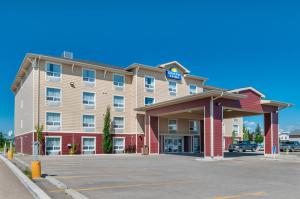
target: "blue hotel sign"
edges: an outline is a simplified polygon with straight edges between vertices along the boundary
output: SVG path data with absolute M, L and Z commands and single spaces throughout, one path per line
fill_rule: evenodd
M 177 67 L 173 67 L 168 70 L 166 70 L 166 77 L 170 79 L 181 80 L 182 76 L 180 72 L 179 74 Z

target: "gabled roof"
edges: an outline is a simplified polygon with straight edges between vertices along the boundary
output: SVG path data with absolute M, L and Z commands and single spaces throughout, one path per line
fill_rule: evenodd
M 264 105 L 274 106 L 278 107 L 285 108 L 293 106 L 293 104 L 282 102 L 271 100 L 260 100 L 260 103 Z
M 184 71 L 185 74 L 189 74 L 190 72 L 190 71 L 178 62 L 176 61 L 170 61 L 172 62 L 165 63 L 158 66 L 160 68 L 164 68 L 169 65 L 175 64 Z
M 232 90 L 230 90 L 227 92 L 237 93 L 241 91 L 250 90 L 257 94 L 263 98 L 265 98 L 265 95 L 264 94 L 260 92 L 256 89 L 252 87 L 243 87 L 245 88 L 240 88 Z

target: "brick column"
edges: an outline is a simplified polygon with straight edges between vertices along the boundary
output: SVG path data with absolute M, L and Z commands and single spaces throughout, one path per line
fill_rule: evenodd
M 279 151 L 279 145 L 278 126 L 278 113 L 274 112 L 269 112 L 271 113 L 265 113 L 264 116 L 264 121 L 265 139 L 265 155 L 267 155 L 267 156 L 272 154 L 272 152 L 273 146 L 276 150 L 276 155 Z
M 205 148 L 204 153 L 204 157 L 216 157 L 218 156 L 223 157 L 223 153 L 222 140 L 223 136 L 222 133 L 222 129 L 223 111 L 222 106 L 215 101 L 211 101 L 209 104 L 205 106 L 205 118 L 204 116 L 205 130 L 204 135 L 205 141 L 204 145 Z
M 149 153 L 158 153 L 158 133 L 158 117 L 156 116 L 150 116 L 147 114 L 146 113 L 145 124 L 145 131 L 146 135 L 145 140 L 145 145 L 148 145 L 149 149 Z

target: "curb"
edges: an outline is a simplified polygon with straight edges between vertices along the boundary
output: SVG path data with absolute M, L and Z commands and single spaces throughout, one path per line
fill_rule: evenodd
M 34 198 L 39 199 L 51 199 L 43 190 L 34 183 L 25 175 L 12 163 L 1 155 L 0 156 L 0 157 L 2 160 L 6 165 L 15 175 L 22 183 L 33 196 Z
M 59 189 L 63 189 L 65 193 L 69 195 L 74 199 L 88 199 L 87 197 L 73 189 L 69 188 L 62 182 L 56 179 L 55 177 L 51 176 L 46 176 L 45 179 L 50 183 L 57 187 Z M 30 166 L 27 163 L 20 159 L 16 157 L 15 156 L 15 160 L 27 167 Z M 42 173 L 44 173 L 43 170 Z

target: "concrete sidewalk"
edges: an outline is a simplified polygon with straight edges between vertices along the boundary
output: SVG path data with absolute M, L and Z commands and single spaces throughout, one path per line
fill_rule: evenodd
M 0 158 L 0 198 L 13 199 L 19 198 L 26 199 L 32 199 L 34 198 L 31 194 L 25 187 L 18 179 L 10 170 Z

